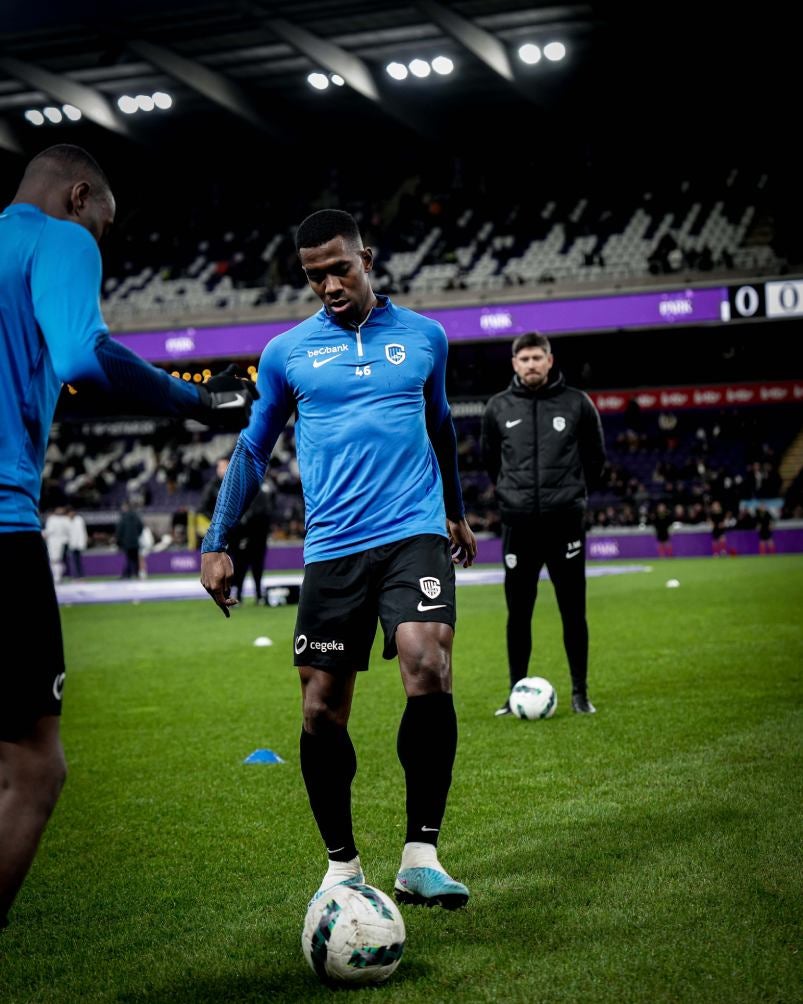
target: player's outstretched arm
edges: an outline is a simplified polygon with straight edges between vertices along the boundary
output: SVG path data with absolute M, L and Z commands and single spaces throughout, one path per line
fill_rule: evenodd
M 101 268 L 100 254 L 94 239 L 82 226 L 50 219 L 42 231 L 31 264 L 31 291 L 35 317 L 45 340 L 54 371 L 61 382 L 79 385 L 86 382 L 113 397 L 117 409 L 123 408 L 142 414 L 156 414 L 171 417 L 191 417 L 209 425 L 235 430 L 243 428 L 248 422 L 255 391 L 250 381 L 237 380 L 232 367 L 203 386 L 190 384 L 171 377 L 110 337 L 99 307 Z

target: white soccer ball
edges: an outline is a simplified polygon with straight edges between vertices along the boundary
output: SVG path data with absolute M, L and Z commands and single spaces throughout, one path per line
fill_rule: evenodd
M 353 885 L 338 884 L 310 903 L 305 919 L 302 935 L 302 949 L 309 965 L 323 982 L 354 985 L 378 984 L 387 980 L 398 966 L 404 949 L 406 937 L 404 921 L 396 905 L 384 892 L 367 884 Z
M 534 720 L 548 718 L 554 714 L 557 706 L 557 693 L 549 681 L 540 677 L 528 677 L 517 682 L 511 692 L 509 699 L 510 706 L 514 714 L 521 719 Z

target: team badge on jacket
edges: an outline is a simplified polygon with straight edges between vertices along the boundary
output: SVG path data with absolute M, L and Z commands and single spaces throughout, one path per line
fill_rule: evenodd
M 425 595 L 430 599 L 435 599 L 441 594 L 441 585 L 438 578 L 426 576 L 419 579 L 420 588 Z
M 404 345 L 397 343 L 390 343 L 385 346 L 385 354 L 388 361 L 394 365 L 400 365 L 406 358 L 406 350 Z
M 556 431 L 561 432 L 566 428 L 566 421 L 564 417 L 560 416 L 553 417 L 553 427 Z

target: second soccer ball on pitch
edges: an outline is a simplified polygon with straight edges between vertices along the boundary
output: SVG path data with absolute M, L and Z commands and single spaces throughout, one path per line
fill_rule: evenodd
M 406 937 L 404 921 L 394 902 L 381 890 L 366 884 L 348 885 L 339 883 L 311 902 L 306 915 L 302 936 L 302 949 L 309 965 L 324 983 L 356 986 L 381 983 L 387 980 L 398 966 L 404 949 Z
M 557 694 L 555 689 L 549 681 L 540 677 L 528 677 L 517 682 L 511 692 L 509 700 L 510 708 L 516 716 L 522 719 L 537 720 L 551 717 L 555 712 L 557 705 Z

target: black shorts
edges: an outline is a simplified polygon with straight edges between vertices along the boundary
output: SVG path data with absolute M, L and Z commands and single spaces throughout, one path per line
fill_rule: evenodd
M 393 659 L 397 654 L 395 633 L 399 624 L 407 622 L 440 622 L 454 628 L 456 619 L 455 602 L 455 573 L 447 538 L 432 534 L 411 537 L 341 558 L 310 563 L 305 568 L 294 639 L 294 665 L 311 666 L 331 671 L 366 671 L 379 618 L 384 632 L 384 659 Z
M 0 661 L 0 741 L 15 741 L 27 735 L 41 716 L 61 714 L 65 667 L 59 611 L 47 551 L 41 534 L 36 532 L 0 533 L 0 564 L 6 575 L 0 602 L 0 639 L 6 653 Z M 11 651 L 19 653 L 12 658 L 7 654 Z

